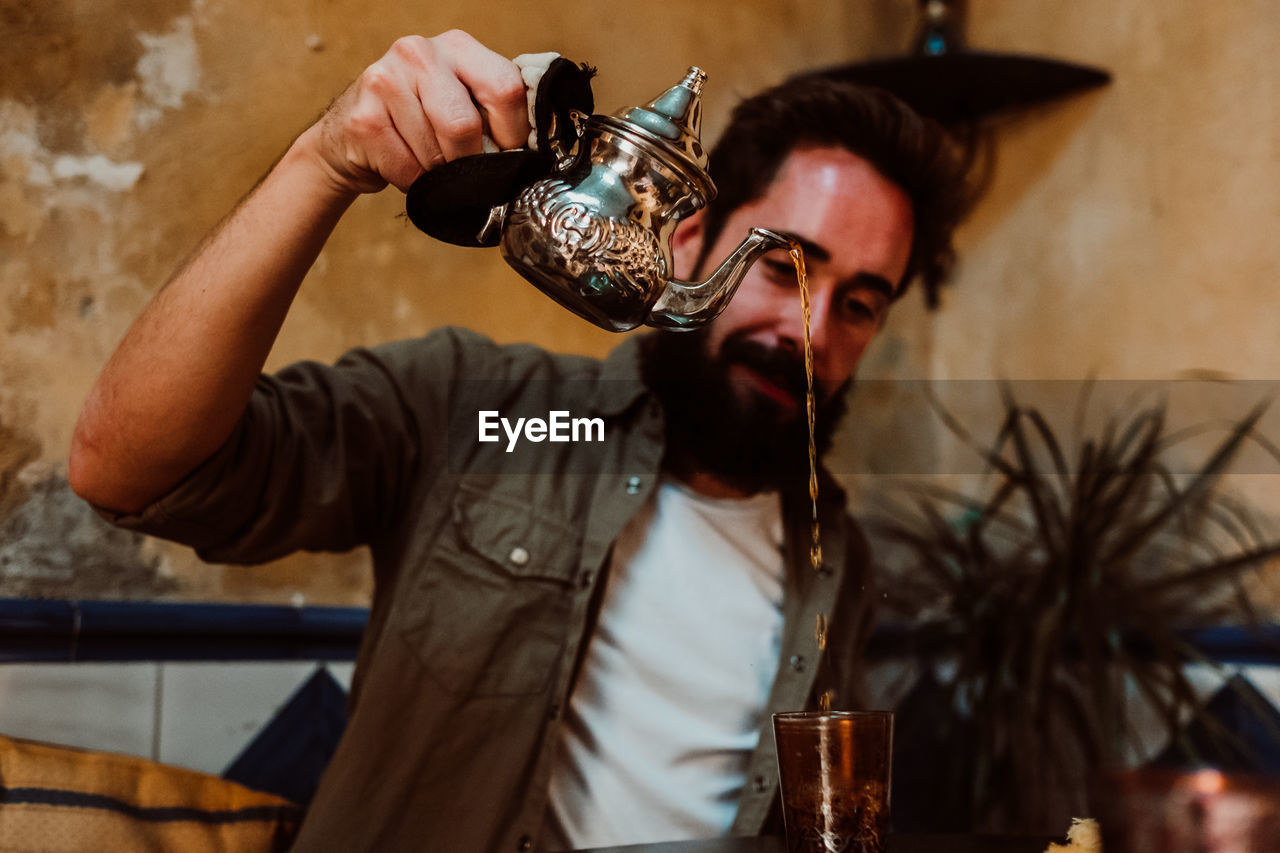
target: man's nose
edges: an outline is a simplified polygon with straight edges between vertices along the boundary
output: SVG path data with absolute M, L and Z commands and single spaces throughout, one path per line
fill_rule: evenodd
M 811 345 L 817 359 L 819 353 L 824 351 L 830 331 L 831 309 L 832 298 L 829 289 L 813 288 L 811 279 L 809 298 L 809 329 Z M 782 305 L 782 320 L 779 325 L 779 335 L 781 344 L 796 353 L 802 355 L 804 351 L 804 313 L 798 289 L 790 306 Z

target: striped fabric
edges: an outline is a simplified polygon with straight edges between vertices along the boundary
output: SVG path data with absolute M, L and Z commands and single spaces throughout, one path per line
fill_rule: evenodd
M 106 851 L 180 851 L 184 853 L 269 853 L 287 850 L 302 817 L 302 809 L 287 800 L 216 777 L 135 757 L 0 737 L 0 853 L 84 853 Z

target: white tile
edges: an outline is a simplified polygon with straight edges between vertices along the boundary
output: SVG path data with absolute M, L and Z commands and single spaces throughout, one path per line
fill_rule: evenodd
M 151 663 L 89 663 L 73 664 L 0 664 L 0 734 L 43 741 L 52 743 L 152 757 L 155 728 L 157 664 Z
M 1167 746 L 1169 739 L 1165 718 L 1158 713 L 1155 706 L 1132 678 L 1126 676 L 1124 682 L 1128 736 L 1124 745 L 1124 763 L 1128 766 L 1138 766 L 1149 762 Z
M 1200 702 L 1206 702 L 1240 669 L 1236 664 L 1192 664 L 1183 667 L 1183 671 Z
M 1276 707 L 1280 709 L 1280 666 L 1261 664 L 1252 664 L 1241 667 L 1242 674 Z
M 330 673 L 338 683 L 345 691 L 349 692 L 354 669 L 354 663 L 328 663 L 327 667 Z
M 159 755 L 161 761 L 219 775 L 239 754 L 318 666 L 311 662 L 236 662 L 232 663 L 163 663 Z

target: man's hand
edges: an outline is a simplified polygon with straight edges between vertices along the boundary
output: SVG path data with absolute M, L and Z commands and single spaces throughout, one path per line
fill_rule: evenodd
M 432 38 L 412 36 L 399 39 L 384 56 L 364 71 L 333 103 L 318 124 L 310 142 L 338 185 L 356 192 L 376 192 L 389 183 L 404 191 L 425 171 L 441 163 L 482 152 L 481 135 L 488 134 L 500 148 L 518 148 L 526 143 L 530 130 L 525 89 L 519 68 L 510 60 L 486 48 L 468 34 L 454 30 Z

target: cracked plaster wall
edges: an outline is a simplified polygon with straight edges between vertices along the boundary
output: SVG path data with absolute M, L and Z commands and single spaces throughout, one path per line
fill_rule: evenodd
M 505 54 L 551 49 L 598 65 L 597 106 L 605 111 L 652 96 L 694 62 L 709 70 L 705 136 L 714 137 L 733 98 L 801 69 L 901 51 L 911 36 L 916 0 L 653 3 L 643 4 L 304 1 L 263 6 L 239 0 L 0 0 L 0 361 L 0 594 L 360 603 L 369 594 L 365 555 L 299 556 L 253 570 L 202 565 L 183 548 L 113 533 L 66 493 L 63 465 L 78 406 L 115 343 L 171 270 L 342 86 L 401 34 L 463 27 Z M 957 379 L 1169 378 L 1194 369 L 1257 379 L 1272 379 L 1280 363 L 1271 290 L 1280 282 L 1280 26 L 1267 0 L 1214 3 L 1133 0 L 971 0 L 968 37 L 974 47 L 1050 54 L 1110 68 L 1117 78 L 1112 87 L 1001 122 L 994 184 L 960 238 L 963 260 L 942 311 L 927 316 L 915 298 L 904 300 L 868 357 L 863 376 Z M 576 352 L 603 353 L 616 339 L 572 318 L 508 272 L 496 254 L 434 244 L 405 224 L 394 190 L 355 205 L 306 282 L 268 366 L 303 358 L 330 359 L 351 346 L 413 335 L 448 322 L 469 325 L 502 340 L 529 340 Z M 846 441 L 874 455 L 937 453 L 931 431 L 912 439 L 908 417 L 861 417 Z M 1274 512 L 1273 489 L 1260 488 L 1256 498 Z

